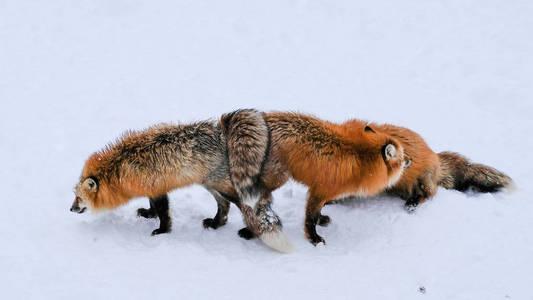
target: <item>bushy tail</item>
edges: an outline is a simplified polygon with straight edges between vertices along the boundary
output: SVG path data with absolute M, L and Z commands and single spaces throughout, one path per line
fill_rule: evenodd
M 280 219 L 271 208 L 270 203 L 265 203 L 264 199 L 261 199 L 261 202 L 254 207 L 242 205 L 241 209 L 244 221 L 248 229 L 266 245 L 271 248 L 282 253 L 289 253 L 294 251 L 292 244 L 282 230 L 282 224 Z
M 479 192 L 490 193 L 499 191 L 510 186 L 513 182 L 511 178 L 505 174 L 491 167 L 480 164 L 472 163 L 465 157 L 459 154 L 451 152 L 442 152 L 438 154 L 441 164 L 441 177 L 439 181 L 439 185 L 448 189 L 455 189 L 461 191 L 465 191 L 469 189 Z
M 259 237 L 266 245 L 275 250 L 286 253 L 292 251 L 291 244 L 282 230 L 281 221 L 271 208 L 271 196 L 270 191 L 263 191 L 261 185 L 261 175 L 270 145 L 270 132 L 262 113 L 251 109 L 242 109 L 221 116 L 222 129 L 227 141 L 227 148 L 230 179 L 239 197 L 240 205 L 244 220 L 249 230 Z
M 262 113 L 251 109 L 242 109 L 226 114 L 221 117 L 222 128 L 227 140 L 227 146 L 230 178 L 237 192 L 243 201 L 256 197 L 260 192 L 259 182 L 263 166 L 269 147 L 269 143 L 270 135 L 268 127 Z

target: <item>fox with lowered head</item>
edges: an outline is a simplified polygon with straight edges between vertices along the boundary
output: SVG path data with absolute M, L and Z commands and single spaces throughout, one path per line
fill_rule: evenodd
M 406 209 L 411 212 L 423 201 L 434 196 L 438 186 L 463 191 L 471 189 L 478 192 L 497 192 L 512 185 L 512 178 L 491 167 L 471 162 L 462 155 L 451 152 L 434 153 L 418 134 L 408 129 L 392 125 L 369 124 L 359 120 L 352 120 L 339 124 L 321 120 L 308 115 L 294 113 L 275 112 L 263 114 L 270 132 L 270 145 L 264 165 L 264 169 L 258 185 L 261 190 L 261 201 L 270 202 L 272 192 L 291 178 L 309 187 L 305 218 L 305 233 L 310 242 L 315 245 L 326 241 L 316 233 L 316 225 L 327 226 L 330 221 L 330 217 L 320 214 L 324 204 L 349 196 L 371 196 L 386 193 L 406 200 Z M 249 239 L 256 235 L 246 227 L 238 231 L 241 237 Z
M 269 133 L 263 115 L 253 110 L 241 110 L 233 113 L 231 120 L 206 121 L 185 125 L 159 124 L 142 131 L 126 133 L 115 142 L 90 156 L 84 166 L 78 183 L 75 188 L 75 199 L 70 211 L 82 213 L 88 209 L 95 211 L 115 208 L 126 203 L 132 198 L 146 196 L 150 201 L 150 208 L 138 208 L 138 215 L 147 218 L 159 218 L 161 226 L 153 231 L 152 235 L 170 232 L 172 223 L 169 213 L 168 193 L 175 189 L 195 184 L 201 184 L 214 196 L 218 203 L 218 211 L 214 218 L 208 218 L 203 221 L 204 227 L 216 229 L 226 223 L 231 201 L 242 211 L 244 221 L 248 229 L 260 238 L 264 243 L 278 251 L 287 252 L 291 250 L 291 245 L 283 233 L 280 218 L 270 209 L 270 202 L 262 201 L 249 205 L 241 200 L 258 193 L 257 180 L 261 175 L 263 162 L 268 148 Z
M 249 238 L 257 236 L 270 247 L 283 252 L 291 251 L 291 246 L 282 231 L 281 219 L 271 210 L 271 192 L 285 183 L 291 176 L 311 187 L 306 218 L 306 233 L 312 243 L 323 241 L 316 233 L 315 228 L 322 204 L 342 194 L 375 195 L 391 185 L 400 178 L 407 161 L 398 142 L 384 134 L 377 133 L 367 126 L 354 127 L 347 131 L 330 123 L 325 126 L 318 120 L 307 116 L 291 114 L 281 114 L 264 115 L 254 110 L 239 110 L 225 115 L 217 122 L 207 121 L 186 125 L 160 124 L 139 132 L 128 132 L 115 142 L 90 156 L 86 162 L 75 190 L 76 197 L 70 211 L 81 213 L 90 210 L 112 209 L 125 203 L 135 197 L 147 196 L 150 201 L 150 208 L 138 208 L 138 215 L 147 218 L 159 217 L 161 226 L 151 233 L 156 234 L 170 232 L 171 228 L 167 193 L 172 190 L 196 183 L 204 186 L 213 194 L 218 204 L 218 211 L 214 218 L 205 219 L 203 223 L 206 228 L 218 228 L 226 223 L 230 204 L 233 203 L 241 210 L 246 227 L 239 232 L 242 237 Z M 299 129 L 303 130 L 290 138 Z M 316 177 L 321 171 L 324 175 Z
M 309 187 L 309 194 L 306 209 L 305 234 L 312 244 L 326 241 L 316 233 L 316 225 L 328 225 L 330 218 L 320 214 L 323 204 L 348 196 L 371 196 L 386 192 L 405 198 L 408 207 L 414 207 L 423 200 L 434 195 L 437 185 L 462 190 L 470 187 L 483 192 L 497 191 L 511 183 L 510 177 L 487 166 L 469 163 L 463 156 L 447 152 L 435 155 L 417 134 L 407 129 L 390 125 L 369 125 L 364 121 L 353 120 L 340 124 L 323 121 L 308 115 L 289 113 L 262 113 L 252 110 L 240 110 L 225 115 L 217 122 L 206 121 L 188 125 L 158 125 L 144 131 L 127 133 L 115 143 L 92 155 L 86 163 L 75 191 L 76 195 L 71 211 L 84 212 L 88 207 L 94 210 L 116 207 L 137 196 L 149 196 L 151 208 L 138 210 L 139 216 L 160 218 L 161 226 L 152 233 L 157 234 L 170 231 L 171 222 L 168 210 L 168 191 L 195 183 L 203 184 L 214 196 L 218 204 L 217 216 L 204 220 L 204 227 L 216 229 L 226 223 L 231 201 L 241 210 L 247 227 L 240 230 L 239 235 L 244 238 L 260 237 L 266 244 L 279 251 L 286 252 L 292 247 L 281 231 L 282 226 L 279 217 L 271 210 L 272 193 L 291 177 Z

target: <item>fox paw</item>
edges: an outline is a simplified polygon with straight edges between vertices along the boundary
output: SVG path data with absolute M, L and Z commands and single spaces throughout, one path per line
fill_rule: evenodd
M 318 225 L 326 227 L 327 226 L 328 226 L 331 220 L 329 216 L 325 215 L 320 215 L 318 222 Z
M 137 216 L 147 218 L 155 218 L 157 216 L 155 212 L 155 211 L 149 209 L 143 208 L 139 208 L 137 211 Z
M 256 236 L 251 230 L 246 227 L 244 228 L 243 228 L 238 231 L 238 235 L 242 238 L 247 239 L 245 240 L 250 240 L 256 237 Z
M 407 203 L 404 205 L 404 209 L 405 209 L 407 213 L 411 214 L 415 212 L 418 206 L 418 204 L 411 203 Z
M 213 218 L 207 218 L 203 220 L 203 227 L 206 229 L 210 228 L 215 229 L 216 229 L 225 224 L 226 223 L 222 223 Z
M 320 236 L 318 235 L 315 236 L 311 237 L 310 236 L 309 241 L 315 246 L 316 246 L 320 243 L 323 243 L 325 246 L 326 244 L 325 240 Z
M 153 236 L 161 234 L 168 233 L 172 230 L 169 229 L 160 228 L 153 230 L 151 234 Z

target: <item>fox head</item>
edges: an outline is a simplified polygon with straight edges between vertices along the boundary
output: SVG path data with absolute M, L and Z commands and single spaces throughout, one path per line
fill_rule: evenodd
M 113 209 L 128 202 L 132 197 L 141 195 L 143 193 L 132 194 L 128 188 L 135 186 L 139 189 L 139 184 L 135 185 L 127 178 L 118 176 L 118 167 L 114 160 L 105 158 L 109 153 L 104 151 L 100 151 L 90 156 L 85 163 L 81 173 L 80 179 L 74 188 L 75 199 L 70 209 L 73 212 L 82 213 L 88 210 L 97 211 Z
M 387 188 L 391 187 L 399 181 L 404 170 L 411 165 L 411 159 L 404 154 L 403 148 L 400 144 L 393 140 L 389 140 L 382 148 L 382 155 L 384 162 L 387 167 L 387 171 L 389 175 L 389 180 L 387 186 Z
M 98 186 L 98 180 L 94 177 L 90 176 L 92 177 L 82 178 L 79 183 L 75 186 L 74 191 L 75 195 L 75 199 L 70 209 L 70 211 L 78 213 L 84 213 L 87 209 L 91 209 L 93 207 L 97 197 L 99 187 Z
M 82 213 L 88 210 L 94 211 L 104 208 L 107 196 L 106 190 L 107 191 L 105 183 L 102 179 L 101 173 L 99 170 L 102 165 L 102 160 L 100 154 L 96 153 L 96 154 L 91 155 L 84 165 L 78 182 L 74 188 L 75 199 L 70 209 L 73 212 Z
M 358 138 L 366 145 L 373 145 L 365 150 L 374 153 L 379 150 L 381 158 L 379 163 L 380 169 L 386 170 L 387 178 L 388 178 L 387 187 L 391 187 L 398 182 L 405 168 L 409 167 L 411 163 L 411 159 L 405 155 L 403 146 L 397 139 L 385 133 L 374 130 L 369 124 L 364 126 L 362 134 Z

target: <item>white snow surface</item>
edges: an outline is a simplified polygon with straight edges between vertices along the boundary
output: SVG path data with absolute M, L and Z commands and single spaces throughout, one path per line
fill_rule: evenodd
M 0 177 L 2 190 L 0 217 L 0 287 L 3 299 L 333 299 L 533 299 L 533 203 L 532 194 L 533 66 L 533 1 L 410 0 L 334 1 L 319 0 L 225 1 L 54 0 L 46 1 L 0 0 Z M 276 253 L 257 240 L 247 242 L 236 235 L 244 223 L 233 205 L 227 225 L 217 230 L 203 230 L 201 219 L 214 216 L 217 204 L 210 194 L 197 185 L 170 193 L 173 233 L 150 237 L 159 221 L 136 218 L 136 208 L 149 206 L 146 198 L 136 199 L 115 211 L 78 215 L 68 211 L 74 197 L 72 190 L 86 158 L 128 129 L 141 129 L 159 122 L 187 122 L 217 117 L 236 108 L 301 111 L 338 122 L 353 118 L 404 125 L 420 133 L 435 151 L 453 150 L 503 171 L 515 179 L 517 190 L 509 194 L 467 194 L 442 189 L 412 215 L 405 212 L 400 199 L 382 198 L 352 200 L 323 208 L 333 221 L 327 228 L 317 228 L 328 244 L 314 247 L 304 238 L 303 225 L 306 188 L 291 181 L 275 193 L 274 206 L 296 251 L 291 254 Z

